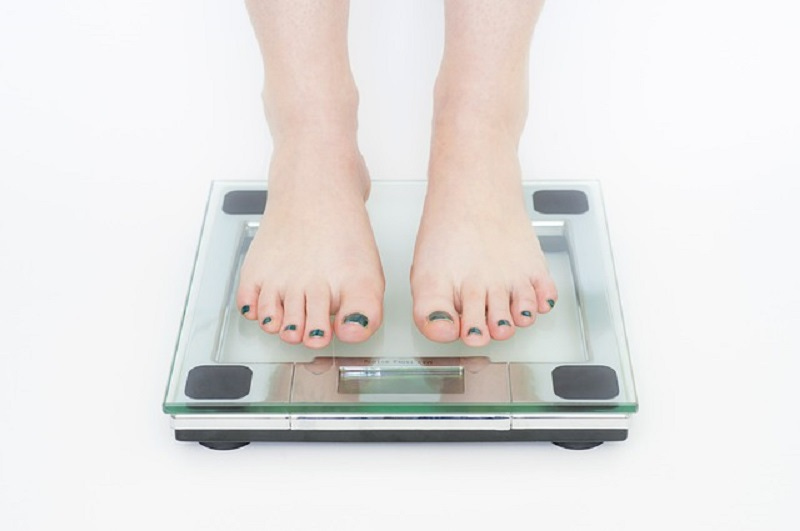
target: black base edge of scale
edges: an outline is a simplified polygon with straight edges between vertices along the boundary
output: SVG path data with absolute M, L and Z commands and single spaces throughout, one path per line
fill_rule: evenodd
M 175 439 L 184 442 L 197 442 L 208 448 L 218 450 L 229 450 L 239 448 L 253 442 L 449 442 L 495 442 L 512 441 L 551 442 L 563 448 L 577 450 L 589 449 L 608 441 L 617 442 L 627 440 L 628 430 L 618 429 L 604 430 L 405 430 L 175 430 Z

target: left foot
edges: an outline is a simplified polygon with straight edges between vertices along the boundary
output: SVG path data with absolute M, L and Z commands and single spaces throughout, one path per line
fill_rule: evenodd
M 537 314 L 549 312 L 557 300 L 557 289 L 548 271 L 545 258 L 525 208 L 517 150 L 518 139 L 503 130 L 460 121 L 456 126 L 436 126 L 432 144 L 427 195 L 415 247 L 411 276 L 415 323 L 424 336 L 434 341 L 449 342 L 460 338 L 467 346 L 487 345 L 491 339 L 502 340 L 510 338 L 518 326 L 523 327 L 533 324 Z

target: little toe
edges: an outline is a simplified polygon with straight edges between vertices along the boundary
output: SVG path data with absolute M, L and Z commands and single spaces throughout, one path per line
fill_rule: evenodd
M 531 325 L 535 322 L 538 311 L 539 304 L 536 298 L 536 294 L 532 285 L 526 283 L 525 285 L 519 286 L 512 291 L 511 304 L 511 312 L 514 324 L 518 327 L 526 327 Z
M 276 292 L 271 292 L 266 290 L 262 290 L 259 297 L 258 306 L 258 320 L 262 329 L 266 332 L 272 334 L 278 333 L 282 322 L 283 310 L 279 294 Z
M 467 288 L 462 291 L 461 299 L 462 303 L 461 328 L 461 337 L 463 342 L 469 346 L 484 346 L 489 343 L 491 336 L 486 321 L 486 291 L 473 288 Z
M 293 290 L 286 293 L 283 300 L 283 307 L 284 311 L 281 325 L 280 338 L 289 343 L 296 344 L 302 342 L 305 322 L 305 297 L 303 292 L 299 290 Z
M 495 289 L 488 292 L 488 301 L 487 315 L 488 327 L 492 338 L 496 340 L 505 340 L 513 336 L 515 329 L 510 310 L 510 297 L 508 292 L 503 289 Z
M 249 320 L 254 320 L 258 318 L 257 307 L 259 299 L 260 291 L 259 285 L 255 283 L 250 283 L 240 282 L 236 297 L 236 304 L 242 316 L 243 316 Z
M 305 332 L 303 342 L 306 347 L 317 349 L 326 347 L 330 342 L 332 333 L 330 319 L 330 289 L 326 286 L 312 286 L 306 291 L 305 302 L 306 315 Z
M 558 299 L 558 295 L 556 286 L 550 275 L 545 273 L 543 275 L 535 277 L 532 280 L 533 287 L 536 293 L 537 305 L 538 313 L 548 313 L 555 305 Z
M 349 295 L 347 291 L 341 295 L 340 309 L 335 318 L 334 327 L 337 338 L 344 342 L 352 343 L 366 340 L 378 329 L 382 321 L 382 297 L 378 296 L 358 295 Z

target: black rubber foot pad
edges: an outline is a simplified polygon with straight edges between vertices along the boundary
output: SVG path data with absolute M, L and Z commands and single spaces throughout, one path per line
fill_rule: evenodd
M 619 393 L 619 387 L 616 372 L 610 367 L 598 365 L 591 366 L 583 365 L 563 365 L 555 368 L 552 372 L 554 391 L 557 396 L 566 399 L 610 399 L 616 397 Z
M 603 444 L 602 440 L 597 442 L 553 442 L 554 445 L 570 450 L 585 450 L 597 447 L 598 446 Z
M 533 200 L 534 210 L 543 214 L 583 214 L 589 210 L 588 198 L 584 192 L 577 190 L 540 190 L 533 193 Z
M 267 199 L 267 191 L 249 190 L 236 190 L 227 193 L 224 198 L 222 209 L 226 214 L 239 215 L 259 215 L 264 213 Z
M 250 390 L 253 373 L 249 367 L 237 365 L 207 365 L 195 367 L 188 372 L 185 390 L 185 394 L 189 397 L 195 399 L 238 399 L 247 396 Z
M 248 445 L 250 442 L 198 442 L 202 446 L 214 450 L 224 451 L 237 449 Z

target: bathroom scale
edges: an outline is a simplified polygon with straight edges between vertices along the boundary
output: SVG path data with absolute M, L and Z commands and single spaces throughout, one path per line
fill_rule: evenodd
M 600 185 L 593 181 L 524 181 L 524 199 L 532 227 L 538 236 L 560 296 L 550 313 L 538 315 L 533 326 L 517 329 L 511 339 L 491 342 L 485 347 L 469 347 L 460 342 L 435 343 L 422 336 L 413 322 L 409 272 L 426 190 L 426 181 L 373 181 L 367 206 L 384 270 L 386 282 L 383 325 L 366 341 L 354 344 L 334 340 L 323 350 L 288 344 L 241 316 L 235 302 L 239 271 L 269 197 L 266 183 L 251 181 L 214 181 L 211 186 L 163 406 L 177 440 L 198 442 L 211 449 L 233 449 L 258 441 L 548 441 L 570 449 L 584 449 L 627 438 L 630 420 L 638 407 Z

